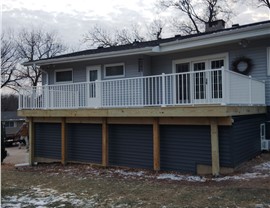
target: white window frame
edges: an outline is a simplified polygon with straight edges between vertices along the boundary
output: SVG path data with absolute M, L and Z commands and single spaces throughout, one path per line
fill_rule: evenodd
M 117 63 L 113 64 L 108 64 L 104 65 L 104 77 L 105 79 L 114 78 L 120 78 L 125 77 L 125 64 L 123 63 Z M 123 66 L 123 74 L 121 75 L 109 76 L 111 75 L 107 76 L 106 73 L 106 68 L 108 67 L 112 67 L 113 66 Z
M 267 76 L 270 76 L 270 47 L 268 47 L 267 50 Z
M 54 71 L 54 83 L 57 84 L 72 83 L 73 81 L 73 69 L 71 68 L 67 68 L 69 69 L 59 69 Z M 72 80 L 70 81 L 65 81 L 57 82 L 56 79 L 56 73 L 59 72 L 64 72 L 65 71 L 71 71 L 72 73 Z
M 178 64 L 185 63 L 189 63 L 190 65 L 190 70 L 193 71 L 193 67 L 191 65 L 192 63 L 197 62 L 203 61 L 207 61 L 207 62 L 215 60 L 224 59 L 224 69 L 228 69 L 229 71 L 229 54 L 227 53 L 222 53 L 220 54 L 211 55 L 203 56 L 194 57 L 190 58 L 182 59 L 173 60 L 172 63 L 172 73 L 176 73 L 176 65 Z M 210 69 L 210 67 L 207 63 L 206 69 Z

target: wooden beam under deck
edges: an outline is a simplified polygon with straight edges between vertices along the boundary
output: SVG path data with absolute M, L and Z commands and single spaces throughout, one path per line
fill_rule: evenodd
M 34 146 L 35 139 L 34 136 L 34 125 L 33 118 L 30 118 L 28 119 L 29 123 L 29 165 L 34 165 L 34 149 L 35 151 Z
M 158 118 L 154 118 L 153 123 L 153 164 L 153 168 L 155 171 L 159 171 L 160 169 L 160 133 L 159 124 L 159 120 Z
M 130 117 L 151 117 L 149 118 L 158 117 L 219 117 L 238 116 L 243 115 L 262 114 L 266 113 L 266 106 L 233 106 L 211 105 L 203 106 L 202 104 L 197 106 L 184 106 L 162 107 L 153 107 L 131 108 L 122 108 L 100 109 L 71 109 L 39 110 L 40 109 L 32 110 L 18 110 L 18 115 L 24 117 L 38 117 L 42 118 L 47 117 L 47 118 L 62 117 L 68 117 L 72 118 L 77 117 L 91 117 L 100 118 L 105 117 L 110 118 L 114 118 L 121 117 L 119 118 Z
M 219 152 L 219 142 L 218 129 L 218 125 L 217 120 L 216 118 L 212 118 L 211 121 L 211 146 L 212 164 L 212 175 L 217 176 L 220 174 L 220 169 Z
M 66 120 L 67 119 L 63 118 L 61 120 L 61 163 L 64 165 L 66 165 L 67 161 L 67 129 Z
M 211 118 L 207 117 L 159 117 L 159 125 L 211 125 Z M 129 118 L 125 117 L 120 118 L 119 117 L 115 118 L 106 118 L 107 120 L 107 124 L 124 124 L 137 125 L 135 124 L 142 125 L 152 125 L 153 123 L 153 118 L 145 117 L 133 117 Z M 80 117 L 67 117 L 66 119 L 66 123 L 78 123 L 99 124 L 103 124 L 103 122 L 104 118 L 88 117 L 90 118 Z M 41 118 L 33 118 L 34 123 L 60 123 L 62 122 L 62 118 L 54 117 L 55 118 L 49 117 L 45 117 Z M 218 117 L 217 120 L 218 125 L 227 126 L 231 126 L 233 123 L 233 119 L 230 117 Z
M 108 133 L 108 127 L 107 120 L 108 119 L 104 118 L 102 120 L 102 166 L 107 167 L 109 164 L 109 146 L 108 148 L 109 144 L 108 139 L 109 138 Z

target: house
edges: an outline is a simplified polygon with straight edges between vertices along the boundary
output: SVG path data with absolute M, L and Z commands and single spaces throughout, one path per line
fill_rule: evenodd
M 17 112 L 15 111 L 1 111 L 1 121 L 4 125 L 5 128 L 6 138 L 5 140 L 6 144 L 11 145 L 19 139 L 20 138 L 15 138 L 15 134 L 17 133 L 24 122 L 25 120 L 25 118 L 17 116 Z
M 221 19 L 208 25 L 205 33 L 141 42 L 136 41 L 132 44 L 81 51 L 26 63 L 24 65 L 39 65 L 43 73 L 43 86 L 21 89 L 20 94 L 18 115 L 27 117 L 30 125 L 31 162 L 78 162 L 99 164 L 103 166 L 118 166 L 159 170 L 174 170 L 182 172 L 199 174 L 210 173 L 216 175 L 233 170 L 242 163 L 261 153 L 260 125 L 270 120 L 270 21 L 261 22 L 245 25 L 235 25 L 225 29 Z

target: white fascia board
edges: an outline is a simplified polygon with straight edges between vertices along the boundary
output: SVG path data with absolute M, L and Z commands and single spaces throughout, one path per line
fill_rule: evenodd
M 261 36 L 270 35 L 270 27 L 264 28 L 257 28 L 252 27 L 252 29 L 250 28 L 245 28 L 234 31 L 227 31 L 209 34 L 210 35 L 199 36 L 192 38 L 191 38 L 184 40 L 178 40 L 168 43 L 166 43 L 160 44 L 160 51 L 158 52 L 168 52 L 187 49 L 195 48 L 199 47 L 208 46 L 229 42 L 241 39 L 257 37 Z
M 92 60 L 100 59 L 117 57 L 133 55 L 143 54 L 152 52 L 152 48 L 154 47 L 147 47 L 143 48 L 131 49 L 128 50 L 114 51 L 102 53 L 92 54 L 87 55 L 75 56 L 51 59 L 44 60 L 40 60 L 29 62 L 23 63 L 24 66 L 30 66 L 34 64 L 41 66 L 43 65 L 54 64 L 59 64 L 63 63 L 76 62 Z

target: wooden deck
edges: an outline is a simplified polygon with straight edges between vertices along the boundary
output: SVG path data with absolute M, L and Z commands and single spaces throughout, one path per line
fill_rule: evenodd
M 195 106 L 188 106 L 166 107 L 154 107 L 132 108 L 120 108 L 98 109 L 65 109 L 43 110 L 39 109 L 31 110 L 18 110 L 18 116 L 27 117 L 55 118 L 59 117 L 86 118 L 126 118 L 138 118 L 169 117 L 173 118 L 186 117 L 219 117 L 238 116 L 242 115 L 263 114 L 267 112 L 266 106 L 233 106 L 211 105 L 204 106 L 200 105 Z

